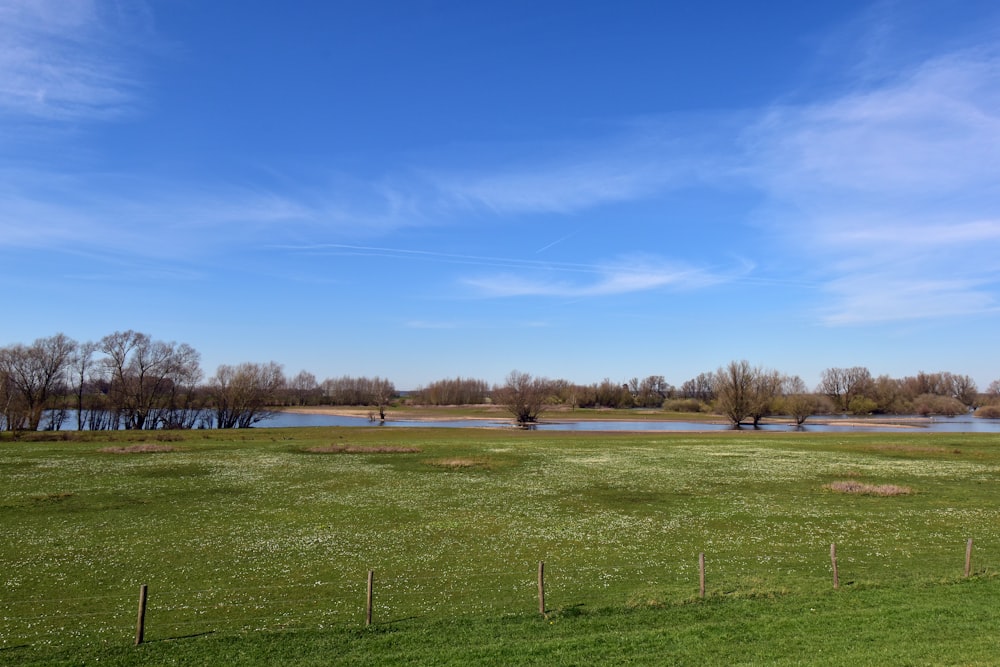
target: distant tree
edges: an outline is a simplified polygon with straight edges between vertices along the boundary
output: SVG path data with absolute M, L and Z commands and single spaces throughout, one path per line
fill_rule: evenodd
M 910 402 L 906 395 L 901 381 L 886 375 L 881 375 L 872 382 L 870 396 L 876 406 L 874 412 L 886 414 L 902 414 L 910 411 Z
M 613 381 L 606 377 L 603 381 L 594 386 L 594 403 L 592 407 L 602 407 L 615 409 L 630 408 L 634 405 L 633 397 L 627 384 Z
M 751 388 L 752 396 L 748 416 L 752 419 L 753 427 L 758 427 L 761 419 L 774 413 L 777 402 L 781 395 L 781 390 L 783 379 L 778 371 L 765 369 L 758 367 L 753 369 L 753 376 Z
M 247 428 L 274 415 L 266 408 L 274 403 L 285 383 L 281 365 L 272 361 L 267 363 L 243 363 L 235 366 L 221 365 L 209 382 L 208 390 L 215 415 L 216 426 L 221 429 Z
M 954 416 L 967 413 L 969 408 L 959 400 L 950 396 L 943 396 L 935 394 L 923 394 L 915 399 L 913 404 L 915 413 L 925 416 L 933 415 Z
M 714 373 L 712 390 L 716 398 L 716 409 L 722 414 L 727 417 L 734 427 L 738 427 L 753 411 L 757 398 L 755 394 L 755 380 L 757 371 L 745 360 L 731 362 L 725 367 L 721 367 Z
M 373 378 L 344 376 L 336 379 L 327 379 L 321 384 L 326 400 L 333 405 L 362 406 L 380 406 L 380 413 L 384 413 L 384 408 L 397 394 L 394 384 L 388 380 L 377 376 Z
M 427 405 L 465 405 L 486 403 L 490 388 L 486 381 L 477 379 L 457 377 L 453 379 L 439 380 L 417 390 L 413 398 L 416 402 Z
M 783 406 L 785 411 L 794 419 L 796 424 L 800 426 L 811 416 L 817 413 L 822 407 L 820 398 L 809 392 L 805 383 L 798 375 L 784 377 L 782 384 Z
M 640 380 L 633 377 L 629 382 L 629 388 L 632 394 L 634 403 L 637 407 L 662 407 L 665 400 L 672 397 L 675 392 L 675 388 L 667 382 L 663 375 L 652 375 Z
M 514 370 L 509 373 L 503 385 L 493 391 L 494 402 L 504 407 L 515 419 L 519 425 L 524 426 L 537 422 L 539 416 L 545 410 L 549 393 L 549 381 L 542 378 L 534 378 L 529 374 Z
M 18 344 L 0 350 L 0 370 L 8 386 L 6 422 L 12 430 L 23 428 L 30 430 L 38 430 L 45 409 L 51 407 L 50 400 L 57 389 L 62 389 L 65 381 L 65 373 L 77 343 L 61 333 L 48 338 L 39 338 L 30 346 Z
M 188 400 L 193 394 L 194 388 L 201 379 L 200 354 L 189 345 L 154 340 L 146 334 L 130 330 L 111 334 L 101 339 L 101 350 L 106 356 L 103 363 L 109 386 L 109 400 L 119 422 L 125 429 L 136 430 L 178 425 L 175 416 L 185 409 L 178 399 Z
M 315 375 L 302 369 L 297 375 L 292 378 L 287 380 L 286 385 L 287 393 L 292 404 L 297 405 L 308 405 L 314 403 L 321 395 L 321 391 Z
M 853 367 L 849 368 L 829 368 L 823 371 L 818 391 L 828 396 L 834 403 L 838 410 L 845 412 L 851 410 L 852 401 L 859 397 L 866 397 L 871 388 L 872 382 L 870 371 L 864 367 Z
M 679 395 L 684 398 L 695 399 L 707 403 L 715 400 L 714 390 L 715 380 L 713 373 L 709 372 L 700 374 L 694 378 L 684 382 L 679 391 Z
M 83 430 L 84 426 L 87 421 L 85 399 L 88 383 L 92 380 L 95 369 L 95 362 L 94 355 L 99 349 L 99 345 L 95 342 L 85 342 L 77 346 L 68 362 L 75 401 L 77 430 Z

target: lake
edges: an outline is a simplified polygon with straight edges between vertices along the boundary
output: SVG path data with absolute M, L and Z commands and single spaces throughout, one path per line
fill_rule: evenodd
M 908 430 L 938 432 L 971 432 L 1000 433 L 1000 420 L 980 419 L 967 415 L 953 418 L 939 417 L 930 419 L 902 420 L 892 423 L 885 420 L 869 420 L 829 416 L 823 417 L 824 423 L 807 423 L 801 427 L 786 423 L 763 424 L 758 430 L 777 432 L 898 432 Z M 292 413 L 276 413 L 275 418 L 260 422 L 257 427 L 352 426 L 366 426 L 374 428 L 411 427 L 436 428 L 513 428 L 512 420 L 396 420 L 390 419 L 383 423 L 370 421 L 364 417 Z M 605 432 L 635 431 L 644 432 L 684 432 L 733 430 L 728 424 L 716 423 L 674 421 L 626 420 L 605 421 L 600 420 L 544 422 L 533 426 L 534 430 L 556 431 Z M 743 430 L 755 430 L 744 425 Z

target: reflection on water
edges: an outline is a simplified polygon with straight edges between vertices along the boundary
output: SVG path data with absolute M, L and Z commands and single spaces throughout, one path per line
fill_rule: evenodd
M 969 416 L 892 422 L 875 420 L 843 419 L 824 417 L 824 423 L 807 423 L 801 427 L 786 423 L 768 423 L 756 429 L 748 425 L 741 428 L 748 431 L 800 432 L 964 432 L 1000 433 L 1000 420 L 980 419 Z M 397 420 L 390 419 L 383 423 L 370 421 L 363 417 L 291 413 L 277 413 L 275 418 L 258 423 L 259 427 L 342 426 L 451 428 L 513 428 L 512 420 L 439 420 L 435 421 Z M 597 421 L 544 422 L 533 426 L 534 430 L 554 431 L 609 432 L 684 432 L 733 430 L 728 424 L 699 422 L 667 421 Z

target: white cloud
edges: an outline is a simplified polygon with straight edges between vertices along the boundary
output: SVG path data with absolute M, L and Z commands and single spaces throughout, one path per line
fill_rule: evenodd
M 508 297 L 533 296 L 575 298 L 609 296 L 664 288 L 683 289 L 701 288 L 728 280 L 704 270 L 682 266 L 670 261 L 645 256 L 636 258 L 626 258 L 612 263 L 595 265 L 586 269 L 572 268 L 571 273 L 588 275 L 586 279 L 572 279 L 564 276 L 570 270 L 553 267 L 547 271 L 540 270 L 532 271 L 536 277 L 526 277 L 523 270 L 517 274 L 507 273 L 467 279 L 463 281 L 487 297 Z M 559 274 L 557 278 L 549 277 L 553 274 Z
M 927 61 L 892 79 L 820 104 L 772 109 L 747 135 L 749 173 L 770 199 L 761 219 L 781 238 L 808 258 L 812 274 L 826 277 L 831 303 L 821 308 L 824 322 L 841 325 L 987 313 L 995 309 L 996 256 L 1000 246 L 1000 57 L 995 51 L 972 50 Z
M 833 280 L 826 288 L 835 298 L 833 304 L 822 312 L 822 320 L 828 325 L 850 325 L 926 319 L 940 319 L 987 313 L 1000 312 L 1000 305 L 988 286 L 973 280 L 920 279 L 915 276 L 876 274 L 857 274 Z
M 118 49 L 102 20 L 101 8 L 96 0 L 0 0 L 0 112 L 17 117 L 59 121 L 86 119 L 104 119 L 120 115 L 132 106 L 137 85 L 118 53 Z

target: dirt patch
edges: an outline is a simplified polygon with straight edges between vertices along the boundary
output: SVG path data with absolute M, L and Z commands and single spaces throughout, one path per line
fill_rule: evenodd
M 311 453 L 336 454 L 403 454 L 418 453 L 421 451 L 419 448 L 395 446 L 365 446 L 332 444 L 306 448 L 304 451 Z
M 175 447 L 168 445 L 149 443 L 138 444 L 120 447 L 108 447 L 97 450 L 102 453 L 121 454 L 152 453 L 161 453 L 177 451 Z
M 904 495 L 908 495 L 914 492 L 910 487 L 888 484 L 879 485 L 869 484 L 852 480 L 850 481 L 839 481 L 824 485 L 823 488 L 834 492 L 840 493 L 886 497 Z

